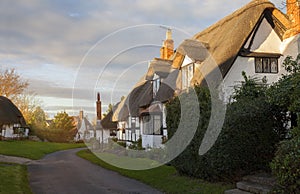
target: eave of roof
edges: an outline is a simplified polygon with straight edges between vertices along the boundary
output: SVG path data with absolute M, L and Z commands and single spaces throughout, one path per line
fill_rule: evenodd
M 287 20 L 281 12 L 275 8 L 275 7 L 270 1 L 266 0 L 254 0 L 249 3 L 243 7 L 214 24 L 201 32 L 197 33 L 193 38 L 202 42 L 207 42 L 209 45 L 208 50 L 214 60 L 219 67 L 220 70 L 223 77 L 225 77 L 235 60 L 240 50 L 257 25 L 266 9 L 270 9 L 272 12 L 277 14 L 273 17 L 280 16 L 275 25 L 281 25 L 281 29 L 285 29 L 288 24 Z M 282 25 L 281 21 L 284 23 Z

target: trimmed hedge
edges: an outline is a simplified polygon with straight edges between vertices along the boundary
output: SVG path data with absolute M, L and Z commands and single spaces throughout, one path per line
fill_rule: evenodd
M 266 97 L 259 92 L 252 95 L 241 96 L 237 101 L 228 105 L 225 122 L 221 133 L 214 146 L 205 154 L 199 157 L 198 152 L 209 122 L 211 105 L 209 91 L 207 88 L 195 87 L 197 93 L 201 112 L 198 127 L 195 135 L 192 141 L 186 149 L 170 163 L 175 167 L 179 173 L 212 181 L 229 180 L 231 181 L 239 179 L 244 175 L 257 170 L 269 170 L 269 163 L 272 159 L 275 145 L 280 139 L 273 129 L 274 124 L 271 109 L 271 105 L 267 102 Z M 167 124 L 169 128 L 169 132 L 170 138 L 176 132 L 176 128 L 180 119 L 180 101 L 176 98 L 167 105 Z M 259 87 L 255 90 L 265 90 Z M 251 88 L 256 87 L 255 82 L 250 82 L 255 84 Z

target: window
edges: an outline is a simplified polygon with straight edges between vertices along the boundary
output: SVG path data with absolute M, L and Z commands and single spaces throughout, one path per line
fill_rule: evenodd
M 186 88 L 190 87 L 190 83 L 193 77 L 194 73 L 194 63 L 192 63 L 190 64 L 185 66 L 181 68 L 182 76 L 182 89 L 188 89 Z
M 161 115 L 155 114 L 153 115 L 146 115 L 142 116 L 143 134 L 148 135 L 161 135 L 162 133 L 162 120 Z
M 278 58 L 258 57 L 256 58 L 255 59 L 255 72 L 258 73 L 278 73 Z
M 153 97 L 154 99 L 159 89 L 160 85 L 160 78 L 156 78 L 158 79 L 153 80 Z
M 134 129 L 139 128 L 139 118 L 137 117 L 131 117 L 131 128 Z

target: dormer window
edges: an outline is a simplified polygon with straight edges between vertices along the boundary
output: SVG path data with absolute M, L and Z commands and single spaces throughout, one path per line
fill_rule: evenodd
M 157 78 L 153 80 L 153 98 L 155 98 L 158 91 L 160 87 L 160 78 Z
M 256 57 L 255 60 L 255 73 L 278 73 L 278 58 L 272 57 Z
M 181 68 L 182 78 L 182 88 L 183 90 L 189 88 L 190 86 L 190 84 L 194 74 L 194 63 L 189 63 L 191 64 L 186 65 Z

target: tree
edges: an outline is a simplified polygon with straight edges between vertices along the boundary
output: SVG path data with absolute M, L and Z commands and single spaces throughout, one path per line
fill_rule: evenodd
M 15 69 L 7 69 L 3 71 L 0 71 L 0 95 L 5 96 L 13 101 L 14 101 L 17 96 L 23 93 L 26 88 L 27 88 L 29 84 L 28 81 L 22 79 L 19 74 L 16 73 Z
M 52 123 L 50 126 L 50 128 L 63 130 L 65 131 L 69 131 L 74 130 L 75 127 L 73 118 L 71 117 L 64 111 L 56 114 Z
M 30 125 L 33 121 L 33 115 L 36 108 L 41 106 L 41 101 L 37 98 L 36 98 L 35 94 L 31 93 L 24 93 L 16 96 L 14 102 L 15 104 L 19 109 L 22 113 L 24 118 L 26 121 L 26 123 Z
M 31 119 L 29 122 L 30 122 L 30 124 L 39 128 L 45 128 L 46 126 L 46 115 L 43 109 L 39 106 L 37 107 L 36 107 L 32 114 Z

